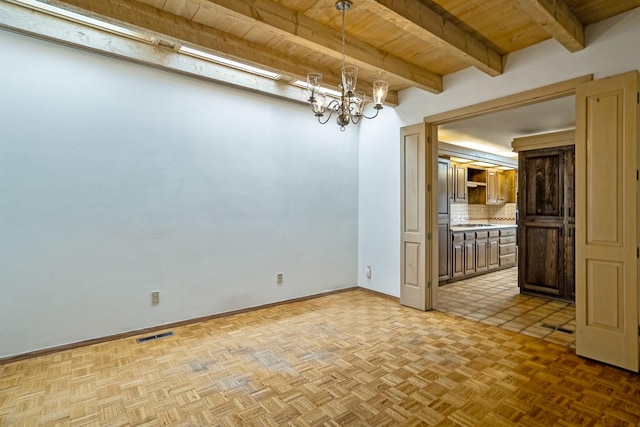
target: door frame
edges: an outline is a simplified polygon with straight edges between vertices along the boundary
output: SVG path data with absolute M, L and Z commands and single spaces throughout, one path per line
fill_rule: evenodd
M 425 117 L 423 121 L 427 134 L 427 139 L 434 142 L 438 141 L 438 126 L 444 124 L 496 112 L 552 100 L 568 96 L 575 95 L 577 87 L 582 84 L 593 80 L 593 73 L 534 89 L 456 109 Z M 425 239 L 427 250 L 431 255 L 431 266 L 437 265 L 438 249 L 437 251 L 438 233 L 437 209 L 432 209 L 428 212 L 430 216 L 424 233 L 433 237 L 429 239 Z M 434 285 L 425 290 L 432 294 L 426 298 L 432 303 L 427 309 L 437 309 L 438 269 L 431 269 L 431 277 L 426 279 L 431 281 Z M 437 172 L 438 143 L 427 144 L 431 152 L 426 158 L 431 160 L 431 164 L 427 166 L 426 171 Z M 437 179 L 432 179 L 433 188 L 430 194 L 431 199 L 427 205 L 437 206 L 437 198 L 438 192 Z

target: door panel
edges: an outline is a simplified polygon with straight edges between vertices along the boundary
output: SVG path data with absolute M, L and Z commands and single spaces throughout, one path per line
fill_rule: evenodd
M 429 201 L 426 195 L 426 149 L 424 125 L 420 124 L 403 128 L 401 135 L 401 274 L 400 303 L 414 308 L 425 310 L 430 303 L 426 287 L 428 277 L 430 277 L 429 249 L 426 243 L 427 221 L 427 206 Z
M 633 72 L 584 84 L 578 87 L 576 95 L 576 151 L 575 155 L 576 177 L 576 322 L 577 326 L 576 349 L 577 354 L 638 372 L 639 368 L 638 347 L 638 219 L 638 184 L 636 175 L 638 166 L 638 72 Z
M 562 268 L 558 263 L 562 258 L 563 240 L 561 235 L 562 223 L 555 222 L 543 224 L 539 223 L 522 223 L 524 237 L 521 243 L 523 253 L 521 258 L 522 270 L 522 281 L 520 285 L 523 289 L 535 292 L 556 295 L 563 295 L 561 272 Z
M 525 197 L 522 215 L 529 218 L 536 217 L 558 217 L 562 216 L 561 208 L 562 206 L 562 187 L 560 174 L 562 162 L 562 151 L 558 150 L 552 150 L 542 153 L 523 153 L 523 162 L 521 168 L 523 173 L 524 183 L 524 193 Z

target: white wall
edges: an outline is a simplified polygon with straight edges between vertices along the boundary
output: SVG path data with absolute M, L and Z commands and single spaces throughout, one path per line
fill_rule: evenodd
M 34 39 L 0 30 L 2 62 L 0 69 L 0 335 L 0 358 L 25 352 L 138 329 L 353 286 L 357 283 L 358 129 L 340 132 L 335 124 L 319 125 L 306 106 L 286 102 Z M 150 291 L 160 290 L 160 305 L 151 306 Z M 284 272 L 284 284 L 276 284 L 276 272 Z
M 551 40 L 510 55 L 503 76 L 492 78 L 472 68 L 461 71 L 444 78 L 444 93 L 434 95 L 415 88 L 400 92 L 400 104 L 395 110 L 396 114 L 365 123 L 360 132 L 359 252 L 358 269 L 358 282 L 361 286 L 394 296 L 399 296 L 400 285 L 399 254 L 400 231 L 399 204 L 400 147 L 399 127 L 421 122 L 425 116 L 443 112 L 592 73 L 596 79 L 640 68 L 640 57 L 638 45 L 640 38 L 640 7 L 630 12 L 593 25 L 587 28 L 587 48 L 577 53 L 570 53 L 555 41 Z M 367 279 L 364 273 L 366 265 L 372 266 L 372 279 Z

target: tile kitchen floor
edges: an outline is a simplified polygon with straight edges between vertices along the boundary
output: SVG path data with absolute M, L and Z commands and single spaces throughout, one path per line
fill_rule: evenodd
M 483 275 L 440 286 L 438 290 L 438 311 L 485 323 L 538 338 L 575 349 L 575 305 L 572 303 L 539 297 L 520 294 L 517 282 L 517 267 Z

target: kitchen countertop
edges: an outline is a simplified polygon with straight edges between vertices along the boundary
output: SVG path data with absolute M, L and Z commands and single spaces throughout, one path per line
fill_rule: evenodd
M 458 225 L 451 225 L 449 229 L 453 232 L 470 231 L 475 231 L 493 229 L 512 228 L 517 227 L 517 224 L 462 224 Z

